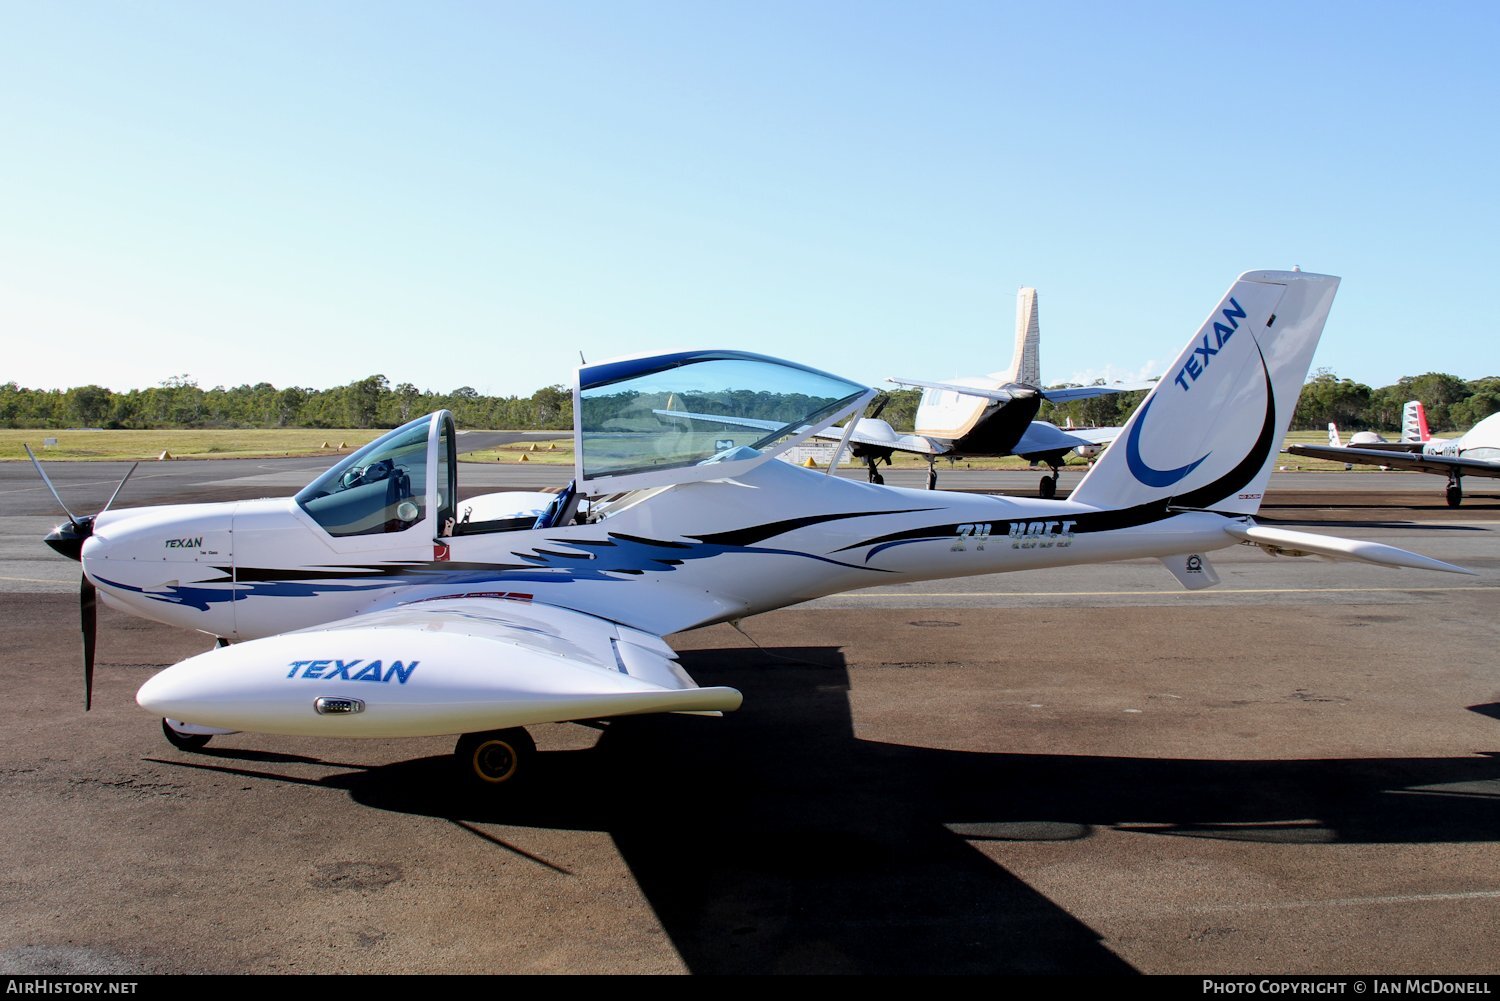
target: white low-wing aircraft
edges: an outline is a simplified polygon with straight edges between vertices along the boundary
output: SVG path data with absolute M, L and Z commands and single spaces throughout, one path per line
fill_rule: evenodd
M 1050 474 L 1041 480 L 1040 495 L 1046 499 L 1055 496 L 1059 469 L 1070 450 L 1090 454 L 1114 439 L 1120 428 L 1065 429 L 1035 418 L 1043 399 L 1056 403 L 1148 388 L 1150 383 L 1042 389 L 1039 364 L 1039 312 L 1036 288 L 1021 288 L 1018 294 L 1014 354 L 1009 368 L 983 377 L 961 377 L 942 382 L 892 377 L 890 383 L 924 390 L 915 419 L 915 435 L 897 435 L 867 419 L 860 422 L 852 439 L 855 457 L 865 459 L 872 482 L 883 482 L 876 467 L 883 459 L 888 465 L 893 451 L 904 451 L 925 455 L 929 463 L 928 488 L 936 488 L 935 460 L 940 456 L 1017 456 L 1050 466 Z
M 1291 454 L 1351 464 L 1374 465 L 1389 469 L 1411 470 L 1447 476 L 1445 496 L 1448 507 L 1458 507 L 1463 502 L 1462 480 L 1463 476 L 1500 477 L 1500 413 L 1486 417 L 1458 439 L 1432 438 L 1428 433 L 1425 412 L 1420 402 L 1410 401 L 1403 408 L 1403 438 L 1398 442 L 1387 442 L 1374 435 L 1374 441 L 1356 435 L 1349 446 L 1338 444 L 1336 428 L 1330 424 L 1330 445 L 1293 444 L 1286 449 Z
M 221 645 L 159 672 L 136 695 L 178 747 L 199 746 L 213 734 L 239 731 L 355 738 L 462 734 L 455 751 L 466 775 L 496 787 L 523 775 L 533 747 L 526 725 L 665 712 L 717 714 L 740 706 L 738 690 L 698 687 L 677 664 L 664 635 L 870 585 L 1156 556 L 1189 589 L 1217 583 L 1207 552 L 1243 542 L 1276 554 L 1311 554 L 1394 566 L 1468 572 L 1394 547 L 1258 526 L 1253 521 L 1339 280 L 1306 273 L 1250 272 L 1238 279 L 1072 497 L 1065 502 L 887 488 L 767 459 L 866 406 L 874 391 L 826 373 L 750 353 L 705 351 L 636 357 L 579 367 L 575 390 L 576 482 L 559 494 L 496 493 L 457 502 L 453 418 L 442 411 L 395 429 L 339 463 L 291 498 L 106 511 L 61 525 L 48 542 L 82 561 L 86 688 L 92 675 L 93 591 L 114 608 L 217 636 Z M 776 424 L 750 445 L 723 440 L 656 415 L 672 396 L 694 411 L 728 413 Z

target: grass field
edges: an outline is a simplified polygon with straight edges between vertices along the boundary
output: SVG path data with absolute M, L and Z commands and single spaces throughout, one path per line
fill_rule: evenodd
M 498 448 L 461 453 L 461 461 L 515 463 L 520 462 L 523 454 L 528 462 L 533 463 L 573 465 L 574 459 L 574 442 L 571 433 L 564 432 L 556 439 L 530 441 L 502 446 Z
M 21 443 L 28 443 L 43 461 L 155 460 L 164 450 L 177 459 L 244 458 L 338 454 L 352 451 L 383 433 L 382 429 L 315 430 L 311 429 L 167 430 L 72 431 L 68 430 L 0 430 L 0 461 L 26 460 Z M 462 461 L 513 463 L 525 462 L 570 466 L 574 460 L 573 438 L 565 432 L 555 439 L 521 443 L 463 454 Z M 939 469 L 954 468 L 991 469 L 1025 469 L 1030 464 L 1016 456 L 999 459 L 939 459 Z M 1288 471 L 1315 471 L 1342 470 L 1343 464 L 1282 454 L 1277 466 Z M 1326 433 L 1321 431 L 1290 432 L 1285 443 L 1327 443 Z M 893 461 L 896 468 L 925 468 L 926 460 L 919 456 L 898 454 Z M 1068 466 L 1086 466 L 1087 460 L 1071 455 Z M 56 445 L 43 447 L 44 439 L 56 439 Z M 1355 466 L 1356 471 L 1372 471 L 1375 467 Z M 1386 432 L 1386 438 L 1399 438 L 1399 432 Z
M 61 461 L 156 460 L 165 449 L 173 458 L 196 459 L 273 457 L 293 455 L 340 454 L 357 448 L 385 432 L 381 429 L 330 430 L 326 429 L 152 430 L 0 430 L 0 461 L 27 460 L 22 445 L 28 443 L 40 459 Z M 43 446 L 47 439 L 56 439 L 56 445 Z

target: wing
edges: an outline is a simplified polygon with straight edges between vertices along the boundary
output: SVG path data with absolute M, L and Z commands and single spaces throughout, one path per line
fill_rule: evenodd
M 1070 429 L 1065 431 L 1048 422 L 1034 420 L 1026 429 L 1012 450 L 1015 454 L 1023 456 L 1053 452 L 1062 452 L 1076 448 L 1108 443 L 1118 436 L 1119 428 Z
M 1338 462 L 1386 466 L 1394 469 L 1413 470 L 1444 475 L 1457 471 L 1465 475 L 1500 477 L 1500 464 L 1495 461 L 1436 455 L 1407 454 L 1399 451 L 1379 451 L 1374 449 L 1296 444 L 1288 447 L 1287 451 L 1292 454 Z
M 1114 427 L 1076 428 L 1068 429 L 1066 433 L 1082 439 L 1092 445 L 1103 445 L 1111 443 L 1117 438 L 1124 428 L 1116 426 Z
M 1155 388 L 1156 381 L 1129 384 L 1119 383 L 1110 385 L 1045 389 L 1040 392 L 1050 402 L 1055 404 L 1123 392 L 1148 391 Z
M 1421 454 L 1425 443 L 1418 441 L 1405 442 L 1401 441 L 1394 442 L 1384 441 L 1382 442 L 1367 442 L 1354 445 L 1340 447 L 1356 448 L 1384 453 L 1392 452 Z
M 858 421 L 850 438 L 851 442 L 899 451 L 925 455 L 940 455 L 950 451 L 950 446 L 922 435 L 897 433 L 888 422 L 875 418 L 866 418 Z M 835 427 L 819 433 L 815 437 L 835 441 L 842 440 L 846 427 Z
M 675 662 L 675 652 L 659 637 L 581 612 L 481 594 L 416 602 L 307 629 L 212 650 L 162 671 L 140 688 L 138 703 L 163 716 L 207 726 L 271 733 L 361 737 L 392 737 L 474 732 L 514 726 L 660 712 L 716 713 L 739 708 L 741 696 L 734 688 L 700 688 Z

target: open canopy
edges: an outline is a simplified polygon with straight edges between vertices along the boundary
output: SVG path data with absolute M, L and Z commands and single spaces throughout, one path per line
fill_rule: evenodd
M 454 424 L 451 414 L 445 409 L 411 421 L 391 431 L 336 463 L 296 495 L 297 504 L 326 531 L 336 537 L 379 535 L 410 531 L 421 526 L 432 534 L 448 534 L 440 528 L 452 518 L 455 493 Z
M 835 423 L 859 412 L 875 394 L 874 390 L 830 374 L 779 359 L 738 351 L 691 351 L 620 359 L 579 367 L 575 389 L 576 476 L 580 491 L 596 493 L 732 476 L 770 458 Z

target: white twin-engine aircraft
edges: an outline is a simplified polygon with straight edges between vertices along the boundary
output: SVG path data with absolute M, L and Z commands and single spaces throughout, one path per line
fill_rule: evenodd
M 1464 572 L 1461 568 L 1387 546 L 1257 526 L 1253 521 L 1339 280 L 1298 272 L 1249 272 L 1237 280 L 1107 452 L 1066 502 L 888 488 L 768 459 L 840 420 L 853 421 L 875 392 L 829 374 L 754 354 L 712 350 L 637 357 L 579 367 L 575 391 L 576 481 L 560 494 L 490 493 L 458 502 L 453 421 L 446 411 L 410 422 L 344 459 L 292 498 L 106 511 L 61 525 L 48 542 L 82 561 L 86 687 L 92 672 L 94 588 L 111 607 L 219 637 L 218 647 L 159 672 L 136 695 L 178 747 L 201 746 L 211 735 L 239 731 L 339 737 L 462 735 L 455 750 L 466 775 L 494 787 L 523 776 L 534 747 L 525 725 L 665 712 L 717 714 L 740 706 L 738 690 L 697 687 L 661 636 L 871 585 L 1147 557 L 1158 557 L 1188 589 L 1217 583 L 1206 552 L 1244 542 L 1274 553 L 1354 559 L 1390 566 Z M 672 399 L 689 410 L 776 422 L 774 431 L 702 432 L 657 415 Z
M 888 382 L 924 390 L 915 418 L 915 434 L 899 435 L 885 422 L 872 417 L 859 420 L 849 442 L 854 456 L 867 464 L 870 482 L 884 483 L 877 467 L 883 460 L 888 466 L 895 451 L 919 454 L 928 459 L 928 489 L 937 485 L 936 458 L 1019 456 L 1033 462 L 1045 462 L 1051 471 L 1040 482 L 1040 495 L 1046 499 L 1055 496 L 1059 471 L 1070 450 L 1090 456 L 1115 439 L 1121 428 L 1064 429 L 1035 417 L 1043 400 L 1058 403 L 1153 387 L 1149 383 L 1042 389 L 1039 364 L 1039 314 L 1036 288 L 1022 288 L 1018 292 L 1014 351 L 1010 368 L 984 377 L 962 377 L 940 382 L 894 377 Z

